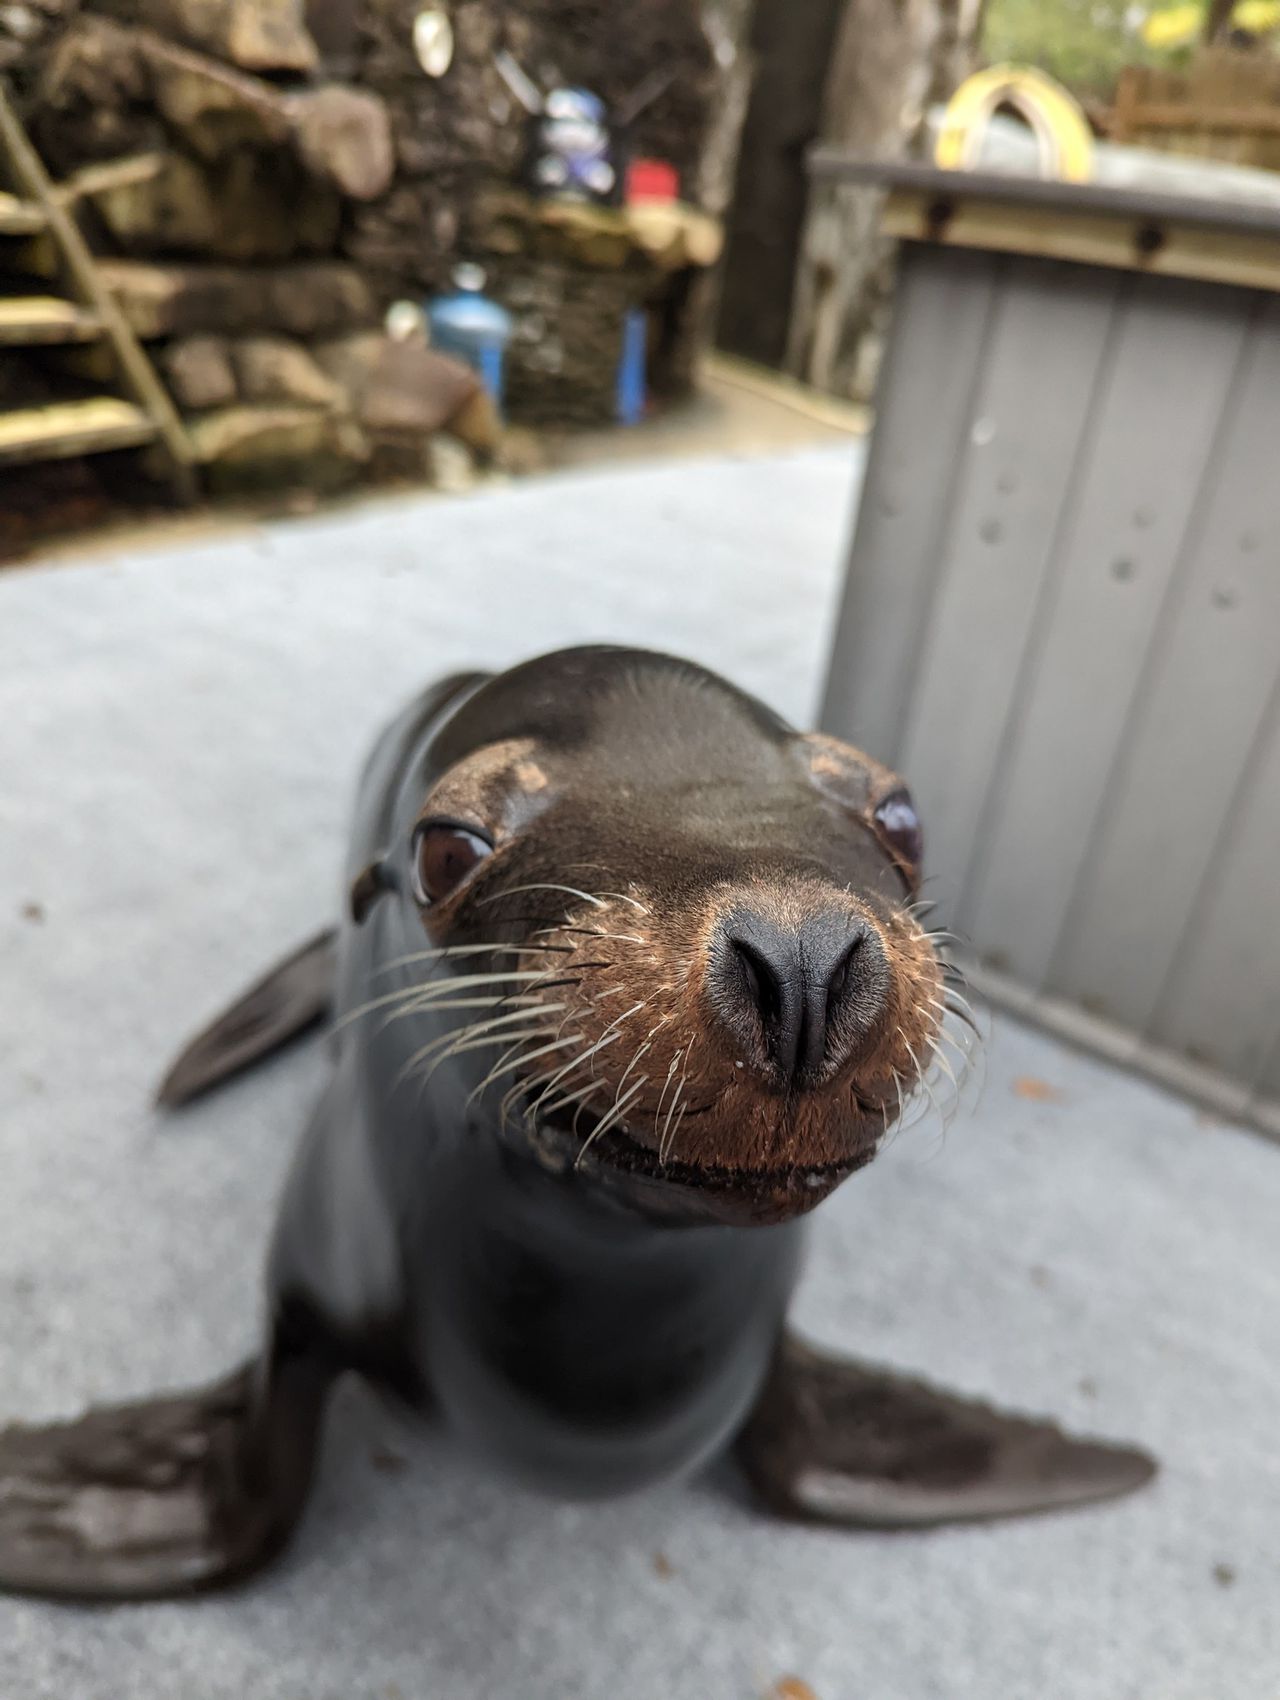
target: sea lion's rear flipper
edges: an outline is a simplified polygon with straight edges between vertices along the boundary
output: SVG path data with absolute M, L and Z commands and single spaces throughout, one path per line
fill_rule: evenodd
M 266 1408 L 256 1366 L 250 1365 L 216 1385 L 196 1392 L 90 1411 L 79 1420 L 43 1427 L 0 1429 L 0 1590 L 91 1600 L 158 1598 L 226 1585 L 265 1565 L 287 1542 L 306 1497 L 327 1384 L 312 1371 L 276 1387 Z
M 1068 1437 L 1051 1423 L 1006 1414 L 893 1373 L 824 1356 L 792 1338 L 784 1339 L 765 1389 L 740 1438 L 739 1455 L 753 1486 L 774 1513 L 795 1519 L 878 1528 L 905 1528 L 1024 1515 L 1107 1499 L 1134 1490 L 1153 1477 L 1156 1464 L 1141 1451 Z
M 262 977 L 184 1048 L 157 1091 L 157 1104 L 168 1109 L 182 1105 L 231 1078 L 299 1036 L 325 1018 L 331 1006 L 336 968 L 336 930 L 330 929 L 315 936 Z

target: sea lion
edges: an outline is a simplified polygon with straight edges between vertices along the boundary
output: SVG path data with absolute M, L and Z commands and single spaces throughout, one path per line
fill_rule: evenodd
M 496 676 L 456 675 L 426 691 L 382 734 L 360 779 L 343 920 L 262 981 L 184 1053 L 160 1093 L 169 1105 L 196 1095 L 331 1014 L 331 1070 L 285 1189 L 267 1268 L 267 1324 L 258 1358 L 215 1387 L 91 1412 L 76 1422 L 0 1433 L 0 1586 L 82 1599 L 186 1594 L 246 1576 L 282 1550 L 305 1502 L 328 1392 L 350 1370 L 443 1419 L 502 1464 L 554 1493 L 584 1496 L 626 1492 L 694 1468 L 732 1446 L 762 1502 L 779 1516 L 885 1528 L 1004 1516 L 1104 1498 L 1137 1487 L 1154 1469 L 1141 1451 L 1068 1438 L 1050 1424 L 1006 1415 L 893 1374 L 822 1356 L 785 1332 L 806 1213 L 873 1156 L 928 1064 L 952 996 L 942 952 L 916 912 L 922 849 L 917 813 L 900 778 L 842 742 L 795 732 L 763 705 L 702 668 L 658 654 L 598 646 L 551 654 Z

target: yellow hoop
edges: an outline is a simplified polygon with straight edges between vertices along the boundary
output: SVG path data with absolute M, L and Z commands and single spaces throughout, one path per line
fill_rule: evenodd
M 1092 175 L 1093 138 L 1081 107 L 1063 86 L 1039 70 L 1002 64 L 975 74 L 959 86 L 948 103 L 935 147 L 935 163 L 947 169 L 970 169 L 977 156 L 985 130 L 996 110 L 1004 104 L 1013 107 L 1033 131 L 1039 150 L 1040 174 L 1068 181 L 1084 182 Z

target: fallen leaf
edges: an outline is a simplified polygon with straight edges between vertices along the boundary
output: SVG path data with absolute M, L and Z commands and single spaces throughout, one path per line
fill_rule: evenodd
M 798 1677 L 786 1676 L 777 1681 L 766 1700 L 818 1700 L 816 1693 L 807 1683 Z
M 1054 1102 L 1061 1101 L 1063 1096 L 1060 1090 L 1043 1080 L 1029 1076 L 1020 1076 L 1013 1081 L 1013 1092 L 1019 1097 L 1031 1101 Z

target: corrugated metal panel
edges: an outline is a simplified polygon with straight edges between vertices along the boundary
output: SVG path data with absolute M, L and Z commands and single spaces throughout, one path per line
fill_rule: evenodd
M 1025 663 L 1023 687 L 1009 730 L 1011 740 L 973 852 L 957 922 L 1005 970 L 1034 987 L 1045 987 L 1075 882 L 1102 820 L 1105 786 L 1135 702 L 1139 681 L 1226 411 L 1249 322 L 1249 300 L 1224 303 L 1203 286 L 1139 281 L 1127 301 L 1104 392 L 1087 426 L 1087 466 Z
M 1064 1030 L 1113 1032 L 1104 1046 L 1227 1108 L 1274 1127 L 1280 1090 L 1280 472 L 1280 302 L 1242 289 L 908 245 L 822 724 L 898 766 L 913 784 L 925 819 L 933 894 L 1011 1000 Z
M 1188 534 L 1185 563 L 1161 616 L 1095 834 L 1050 972 L 1051 988 L 1141 1032 L 1149 1032 L 1161 991 L 1176 968 L 1181 942 L 1204 883 L 1219 876 L 1215 858 L 1280 669 L 1280 574 L 1276 568 L 1280 521 L 1280 482 L 1275 465 L 1280 387 L 1280 303 L 1269 297 L 1229 398 L 1227 420 L 1197 523 Z M 1219 1043 L 1218 985 L 1204 983 L 1201 1000 L 1205 1043 Z
M 1086 272 L 1064 292 L 1060 266 L 1043 262 L 1013 262 L 1001 277 L 995 324 L 966 440 L 955 446 L 962 468 L 897 759 L 925 801 L 939 898 L 954 913 L 1014 701 L 1019 669 L 1040 592 L 1078 479 L 1081 449 L 1109 351 L 1120 281 L 1115 273 Z
M 983 256 L 959 253 L 943 276 L 915 262 L 909 251 L 902 266 L 894 303 L 899 321 L 912 327 L 910 336 L 894 337 L 885 359 L 875 431 L 871 442 L 858 518 L 858 552 L 868 560 L 893 564 L 893 570 L 864 574 L 856 597 L 847 595 L 839 618 L 823 713 L 830 724 L 859 725 L 869 748 L 891 753 L 897 750 L 905 723 L 920 636 L 925 626 L 958 475 L 955 445 L 966 433 L 973 414 L 976 387 L 984 367 L 1000 265 Z M 929 501 L 918 500 L 921 488 L 931 493 Z

